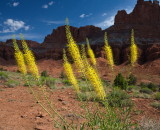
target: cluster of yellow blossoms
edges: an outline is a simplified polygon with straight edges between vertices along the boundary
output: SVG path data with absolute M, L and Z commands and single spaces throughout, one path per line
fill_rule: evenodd
M 14 52 L 15 56 L 15 57 L 19 70 L 22 74 L 26 74 L 27 72 L 27 71 L 24 58 L 22 51 L 21 52 L 16 41 L 15 37 L 13 37 L 13 42 L 15 53 Z
M 66 35 L 68 42 L 67 47 L 68 45 L 68 50 L 70 54 L 72 57 L 72 58 L 74 61 L 78 70 L 81 72 L 82 72 L 84 67 L 81 57 L 79 49 L 75 41 L 74 40 L 70 31 L 70 26 L 67 24 L 66 27 Z M 67 22 L 68 24 L 68 20 L 66 20 L 66 24 Z
M 138 57 L 138 49 L 136 44 L 135 43 L 134 35 L 134 31 L 132 28 L 131 39 L 131 45 L 130 49 L 131 53 L 131 58 L 130 56 L 131 60 L 130 58 L 131 64 L 133 66 L 135 65 L 133 64 L 137 61 Z
M 64 64 L 63 62 L 64 69 L 66 73 L 66 75 L 69 80 L 74 87 L 77 92 L 79 92 L 79 88 L 78 83 L 74 75 L 71 64 L 69 63 L 67 58 L 65 50 L 63 50 L 63 58 Z
M 38 68 L 36 64 L 34 56 L 32 52 L 29 48 L 25 40 L 24 39 L 23 35 L 22 34 L 20 35 L 22 40 L 22 45 L 24 53 L 24 54 L 20 51 L 15 39 L 13 39 L 13 41 L 15 52 L 15 58 L 17 62 L 19 69 L 24 75 L 25 73 L 26 75 L 27 71 L 26 67 L 25 62 L 27 63 L 27 68 L 28 68 L 30 73 L 38 79 L 39 79 L 39 75 Z
M 99 99 L 104 100 L 106 97 L 106 95 L 101 81 L 100 78 L 97 73 L 95 69 L 89 64 L 87 59 L 84 45 L 80 46 L 82 47 L 81 51 L 82 55 L 80 53 L 79 49 L 72 36 L 70 30 L 68 23 L 66 26 L 66 35 L 68 42 L 68 48 L 69 52 L 72 57 L 74 61 L 74 62 L 80 71 L 81 72 L 82 72 L 91 83 L 95 90 Z M 64 56 L 64 66 L 66 74 L 71 83 L 74 81 L 74 84 L 76 84 L 74 75 L 71 72 L 72 69 L 70 63 L 69 65 L 66 61 L 66 53 Z M 88 44 L 88 49 L 89 49 L 88 53 L 91 58 L 93 58 L 95 58 L 94 55 L 94 54 L 89 45 Z M 92 60 L 92 62 L 95 66 L 96 62 L 95 60 L 93 63 L 93 59 Z M 67 65 L 65 64 L 67 63 Z
M 108 43 L 107 33 L 105 31 L 104 40 L 105 44 L 104 48 L 105 52 L 108 62 L 108 63 L 111 67 L 113 70 L 114 63 L 112 50 L 109 44 Z
M 91 59 L 91 62 L 95 67 L 96 63 L 96 59 L 93 51 L 90 46 L 88 38 L 86 40 L 87 46 L 88 54 Z

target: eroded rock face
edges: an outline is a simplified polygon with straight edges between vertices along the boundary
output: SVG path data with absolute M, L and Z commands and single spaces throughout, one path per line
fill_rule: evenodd
M 63 48 L 66 44 L 67 42 L 65 30 L 65 26 L 60 26 L 62 27 L 58 27 L 55 31 L 54 29 L 53 32 L 49 35 L 46 36 L 43 43 L 42 42 L 42 46 L 45 46 L 47 48 Z M 102 31 L 101 28 L 100 28 L 90 25 L 91 26 L 79 27 L 81 28 L 72 27 L 71 25 L 70 29 L 74 38 L 75 41 L 77 42 L 81 42 L 85 40 L 87 38 L 85 37 L 91 38 L 99 36 L 99 35 Z
M 126 33 L 130 32 L 131 28 L 135 29 L 135 32 L 137 39 L 138 37 L 140 42 L 145 41 L 152 43 L 153 42 L 159 42 L 160 40 L 160 9 L 159 2 L 157 1 L 153 1 L 155 2 L 150 1 L 138 0 L 136 5 L 132 12 L 129 14 L 127 14 L 125 10 L 118 11 L 117 15 L 115 17 L 115 21 L 114 26 L 113 26 L 109 29 L 113 34 L 113 32 Z

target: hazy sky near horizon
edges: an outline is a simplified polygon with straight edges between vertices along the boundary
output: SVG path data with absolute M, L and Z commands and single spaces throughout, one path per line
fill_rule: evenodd
M 52 32 L 52 30 L 57 28 L 57 27 L 65 24 L 65 18 L 68 16 L 71 26 L 81 27 L 79 26 L 94 25 L 100 27 L 104 29 L 114 24 L 114 17 L 118 10 L 125 9 L 129 14 L 133 9 L 137 0 L 0 0 L 0 41 L 4 41 L 7 39 L 11 39 L 13 34 L 16 34 L 18 40 L 19 36 L 18 33 L 24 33 L 25 39 L 37 41 L 41 43 L 44 39 L 44 37 Z

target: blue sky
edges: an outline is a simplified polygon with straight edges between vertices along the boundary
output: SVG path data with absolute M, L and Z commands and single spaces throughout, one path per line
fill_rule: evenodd
M 118 10 L 120 10 L 124 9 L 129 13 L 132 11 L 135 5 L 137 0 L 0 0 L 0 41 L 4 41 L 11 38 L 13 34 L 16 34 L 18 39 L 18 34 L 23 33 L 26 39 L 37 41 L 41 43 L 46 35 L 51 33 L 53 29 L 55 29 L 59 26 L 64 25 L 65 21 L 65 18 L 68 17 L 70 22 L 70 25 L 78 27 L 88 25 L 93 25 L 103 28 L 101 29 L 105 29 L 110 26 L 114 23 L 114 17 Z

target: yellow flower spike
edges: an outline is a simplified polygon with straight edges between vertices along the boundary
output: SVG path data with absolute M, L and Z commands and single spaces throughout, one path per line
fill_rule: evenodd
M 108 63 L 111 67 L 113 70 L 114 62 L 113 57 L 113 53 L 111 48 L 109 44 L 108 43 L 107 33 L 105 31 L 104 40 L 105 44 L 104 48 L 108 62 Z
M 74 75 L 71 64 L 69 63 L 67 58 L 65 50 L 63 50 L 63 59 L 64 63 L 63 64 L 66 75 L 71 84 L 73 85 L 77 93 L 78 92 L 80 91 L 79 88 L 78 83 Z
M 24 38 L 23 34 L 20 34 L 20 37 L 22 42 L 22 46 L 24 50 L 24 52 L 28 50 L 29 50 L 29 48 Z
M 95 67 L 96 63 L 96 59 L 93 51 L 90 46 L 88 38 L 86 38 L 87 46 L 88 54 L 91 59 L 91 62 Z
M 89 63 L 86 55 L 85 46 L 83 43 L 81 46 L 81 55 L 83 62 L 85 66 L 85 67 L 89 65 Z
M 85 71 L 87 78 L 91 83 L 94 88 L 94 89 L 96 93 L 99 98 L 99 99 L 104 100 L 105 100 L 106 96 L 106 94 L 103 87 L 101 80 L 97 73 L 93 67 L 89 65 L 89 67 L 88 65 Z
M 66 23 L 67 23 L 65 27 L 66 29 L 66 35 L 68 43 L 67 47 L 68 45 L 68 50 L 70 54 L 76 65 L 77 69 L 81 72 L 83 71 L 84 67 L 81 57 L 79 49 L 75 41 L 74 40 L 70 31 L 70 26 L 68 25 L 68 21 L 66 18 Z
M 31 74 L 37 78 L 38 80 L 40 76 L 39 75 L 38 67 L 37 67 L 36 63 L 35 58 L 32 52 L 29 48 L 25 40 L 24 39 L 23 35 L 21 33 L 22 44 L 24 51 L 24 56 L 29 69 L 29 72 L 31 72 Z
M 15 57 L 18 67 L 19 71 L 23 74 L 26 74 L 27 72 L 26 66 L 25 63 L 23 54 L 20 50 L 16 41 L 15 36 L 13 36 L 13 44 L 15 52 L 15 54 L 14 52 Z
M 131 60 L 130 58 L 131 62 L 131 65 L 134 66 L 134 63 L 137 61 L 138 57 L 138 49 L 136 43 L 135 45 L 134 31 L 132 28 L 131 39 L 131 44 L 130 48 L 131 54 Z

